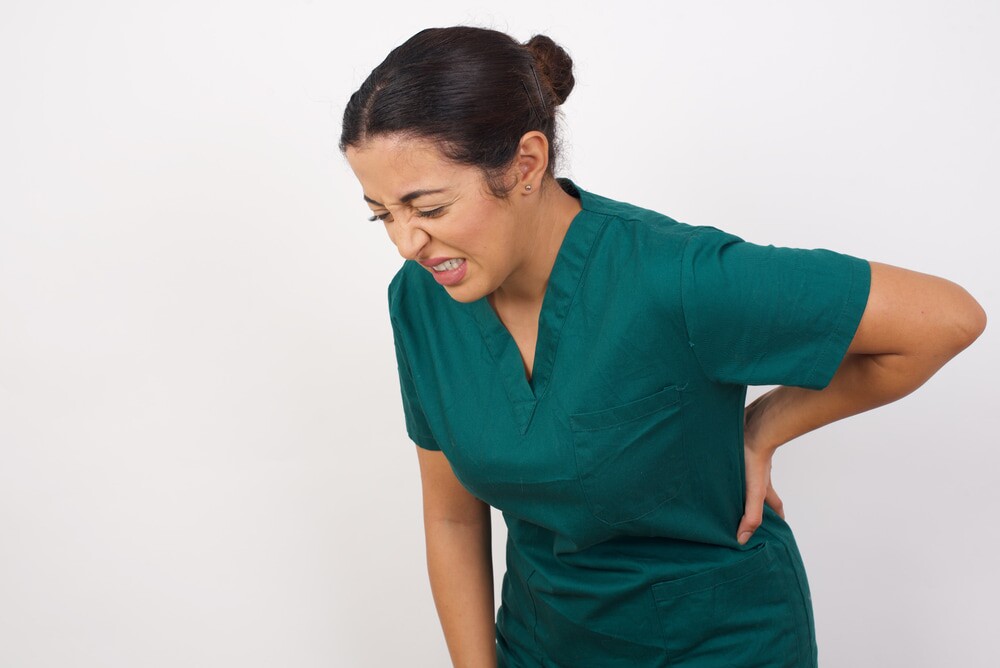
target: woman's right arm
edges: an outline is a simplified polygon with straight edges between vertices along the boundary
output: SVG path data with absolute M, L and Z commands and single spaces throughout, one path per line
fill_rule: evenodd
M 421 477 L 425 536 L 428 572 L 433 596 L 453 665 L 457 668 L 496 668 L 494 588 L 492 558 L 490 506 L 469 493 L 459 482 L 442 452 L 425 449 L 417 446 Z

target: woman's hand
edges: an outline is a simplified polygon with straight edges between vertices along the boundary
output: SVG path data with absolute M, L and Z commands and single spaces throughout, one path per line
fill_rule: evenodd
M 839 368 L 826 386 L 820 390 L 791 386 L 780 386 L 762 395 L 746 407 L 744 421 L 744 443 L 747 492 L 745 510 L 737 531 L 738 542 L 743 545 L 761 523 L 765 501 L 784 519 L 782 505 L 770 482 L 771 459 L 777 447 L 827 424 L 897 400 L 918 388 L 949 360 L 970 345 L 985 330 L 986 312 L 966 290 L 946 279 L 877 262 L 869 262 L 871 269 L 870 289 L 865 311 Z
M 746 501 L 745 510 L 737 531 L 739 544 L 745 544 L 762 522 L 763 504 L 766 503 L 784 520 L 783 505 L 772 485 L 770 476 L 772 456 L 778 448 L 765 442 L 759 437 L 754 413 L 763 406 L 763 396 L 746 406 L 744 421 L 744 449 L 746 481 Z

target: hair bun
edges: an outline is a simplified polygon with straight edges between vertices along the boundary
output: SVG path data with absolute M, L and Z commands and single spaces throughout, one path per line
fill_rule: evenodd
M 547 79 L 556 98 L 555 105 L 562 105 L 576 84 L 573 74 L 573 61 L 567 52 L 546 35 L 535 34 L 524 46 L 531 51 L 542 75 Z

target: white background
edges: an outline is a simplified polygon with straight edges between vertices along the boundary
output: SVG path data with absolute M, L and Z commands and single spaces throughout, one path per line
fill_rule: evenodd
M 684 222 L 716 226 L 762 244 L 828 248 L 949 278 L 968 289 L 995 319 L 1000 316 L 996 251 L 1000 165 L 1000 4 L 991 1 L 693 2 L 361 2 L 68 2 L 6 0 L 0 11 L 0 663 L 5 668 L 445 666 L 448 657 L 426 580 L 416 456 L 404 432 L 386 304 L 386 285 L 401 261 L 379 223 L 369 223 L 360 187 L 336 146 L 346 99 L 391 49 L 424 27 L 466 23 L 505 30 L 523 42 L 536 32 L 549 34 L 574 56 L 578 83 L 564 108 L 562 174 L 591 192 L 653 208 Z M 805 435 L 780 449 L 773 474 L 810 574 L 821 659 L 824 668 L 1000 666 L 996 647 L 998 575 L 997 325 L 992 323 L 978 341 L 908 398 Z M 494 514 L 497 582 L 503 571 L 503 524 Z

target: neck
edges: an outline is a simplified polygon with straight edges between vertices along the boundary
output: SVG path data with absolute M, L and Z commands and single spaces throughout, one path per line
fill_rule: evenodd
M 540 191 L 537 198 L 528 198 L 524 216 L 524 231 L 523 260 L 491 296 L 494 306 L 498 298 L 504 304 L 519 307 L 540 307 L 559 249 L 572 221 L 582 208 L 578 199 L 565 192 L 557 182 L 550 180 Z

